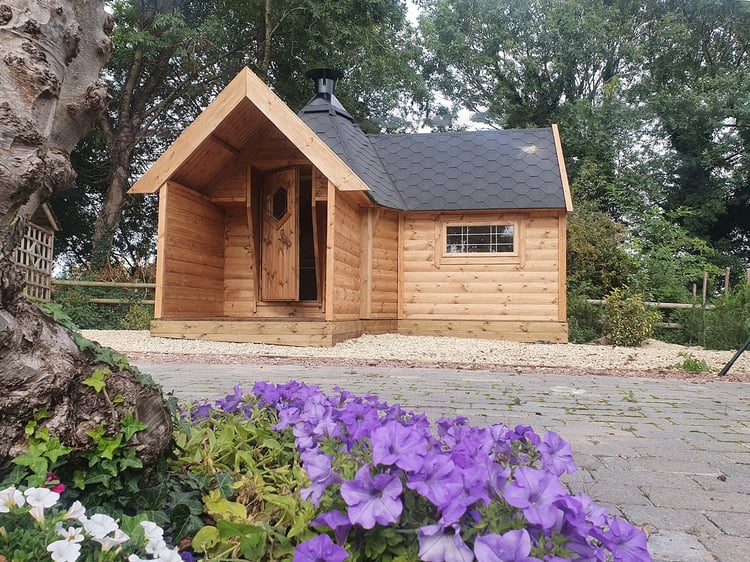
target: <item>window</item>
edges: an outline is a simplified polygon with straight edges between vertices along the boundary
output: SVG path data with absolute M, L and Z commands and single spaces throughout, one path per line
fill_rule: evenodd
M 446 255 L 461 254 L 511 254 L 515 252 L 514 235 L 514 225 L 485 224 L 487 225 L 446 225 Z

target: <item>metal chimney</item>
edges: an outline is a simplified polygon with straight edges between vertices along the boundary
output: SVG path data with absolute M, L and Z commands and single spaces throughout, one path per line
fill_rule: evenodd
M 340 115 L 352 121 L 352 117 L 341 104 L 335 95 L 336 82 L 344 76 L 343 72 L 335 69 L 322 69 L 315 69 L 307 72 L 306 77 L 311 78 L 315 83 L 315 95 L 307 105 L 300 113 L 312 113 L 327 112 L 331 115 Z

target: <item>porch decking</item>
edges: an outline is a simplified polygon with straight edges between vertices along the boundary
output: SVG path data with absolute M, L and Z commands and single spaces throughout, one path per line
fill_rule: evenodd
M 151 335 L 157 337 L 281 345 L 323 347 L 330 347 L 341 341 L 367 334 L 397 333 L 407 335 L 440 336 L 533 342 L 540 341 L 558 343 L 567 343 L 568 327 L 566 322 L 532 321 L 467 321 L 445 320 L 398 320 L 394 319 L 330 321 L 297 318 L 293 320 L 276 318 L 243 320 L 218 318 L 214 319 L 188 319 L 154 320 L 151 324 Z

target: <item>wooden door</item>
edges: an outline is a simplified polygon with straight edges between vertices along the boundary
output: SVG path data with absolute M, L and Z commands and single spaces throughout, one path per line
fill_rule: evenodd
M 298 169 L 288 169 L 268 174 L 263 179 L 263 210 L 261 264 L 261 300 L 266 301 L 296 301 L 299 297 L 299 275 L 298 271 L 299 251 L 298 218 Z

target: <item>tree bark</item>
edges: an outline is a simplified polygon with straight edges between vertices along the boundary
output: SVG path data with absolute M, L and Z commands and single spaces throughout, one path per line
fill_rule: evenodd
M 85 431 L 102 423 L 112 434 L 119 429 L 117 421 L 129 411 L 150 427 L 138 435 L 136 448 L 144 463 L 153 462 L 165 450 L 171 436 L 171 422 L 160 391 L 140 384 L 137 374 L 127 370 L 106 378 L 109 396 L 122 395 L 122 403 L 114 405 L 104 395 L 81 383 L 103 364 L 92 350 L 80 351 L 72 333 L 53 321 L 22 296 L 23 277 L 14 264 L 14 252 L 32 214 L 53 192 L 72 187 L 75 177 L 68 155 L 106 105 L 110 96 L 97 78 L 111 51 L 112 20 L 104 11 L 104 2 L 93 0 L 0 0 L 0 475 L 14 456 L 26 449 L 25 425 L 43 407 L 51 414 L 43 424 L 65 444 L 79 450 L 93 446 Z

